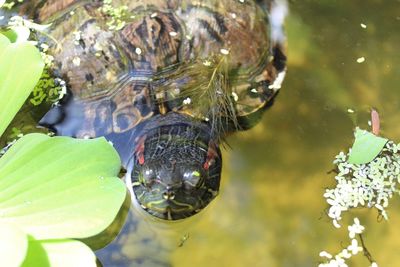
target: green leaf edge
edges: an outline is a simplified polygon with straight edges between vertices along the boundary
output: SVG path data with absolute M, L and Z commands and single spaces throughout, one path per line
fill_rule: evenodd
M 71 239 L 51 240 L 38 240 L 30 236 L 29 237 L 27 255 L 22 264 L 21 267 L 49 267 L 53 266 L 60 267 L 96 267 L 96 257 L 94 253 L 87 245 L 80 241 Z M 73 250 L 71 250 L 71 246 L 73 246 Z
M 127 192 L 126 187 L 122 180 L 117 177 L 120 169 L 120 159 L 117 153 L 109 143 L 103 137 L 89 140 L 75 139 L 68 137 L 50 137 L 46 135 L 34 133 L 26 135 L 17 141 L 0 160 L 0 221 L 16 224 L 27 233 L 38 239 L 86 238 L 96 235 L 104 230 L 112 223 L 125 200 Z M 64 161 L 60 158 L 51 165 L 38 165 L 38 163 L 50 161 L 49 156 L 58 156 L 66 149 L 70 149 Z M 83 149 L 88 153 L 97 152 L 87 161 L 83 161 L 85 155 L 78 157 Z M 88 212 L 81 214 L 72 207 L 80 206 Z M 63 227 L 72 223 L 78 223 L 75 228 L 64 229 Z M 41 184 L 40 188 L 29 186 L 33 184 Z M 53 174 L 60 172 L 60 179 Z M 107 205 L 95 205 L 101 201 Z M 107 212 L 103 211 L 107 206 Z M 40 221 L 46 221 L 43 225 Z M 37 156 L 36 160 L 31 158 Z
M 1 105 L 0 114 L 0 135 L 2 135 L 6 128 L 12 120 L 39 80 L 44 67 L 44 62 L 37 48 L 29 42 L 11 43 L 9 39 L 1 33 L 0 35 L 0 107 Z
M 355 133 L 355 140 L 352 147 L 347 161 L 352 164 L 364 164 L 368 163 L 372 161 L 377 157 L 384 147 L 388 140 L 387 138 L 379 137 L 368 131 L 360 129 L 361 128 L 356 128 Z
M 16 226 L 12 224 L 4 223 L 0 222 L 0 260 L 2 266 L 13 267 L 20 267 L 25 258 L 27 254 L 28 248 L 28 236 Z
M 17 258 L 10 259 L 17 262 L 16 267 L 24 260 L 24 262 L 29 262 L 29 257 L 27 241 L 26 235 L 15 226 L 12 226 L 12 229 L 16 229 L 13 231 L 18 234 L 18 238 L 16 233 L 15 236 L 11 242 L 18 242 L 18 254 Z M 79 241 L 68 239 L 54 241 L 60 244 L 65 244 L 75 242 L 81 246 L 86 247 L 86 255 L 91 258 L 90 263 L 88 262 L 81 266 L 96 266 L 96 258 L 92 250 L 83 243 Z M 25 93 L 27 97 L 33 88 L 34 84 L 36 84 L 39 79 L 44 66 L 43 61 L 38 61 L 37 68 L 41 70 L 37 72 L 37 73 L 35 82 L 31 81 L 32 87 L 31 85 L 28 92 L 27 89 L 23 88 Z M 8 116 L 7 120 L 2 119 L 0 123 L 0 135 L 2 134 L 15 115 L 19 108 L 12 115 Z M 0 50 L 4 52 L 4 51 L 11 43 L 7 36 L 0 34 Z M 125 198 L 126 192 L 125 186 L 121 181 L 121 184 L 124 189 L 124 193 L 119 206 L 123 204 Z M 44 242 L 46 241 L 35 240 L 32 236 L 30 238 L 29 244 Z M 1 165 L 5 166 L 6 163 L 13 159 L 12 158 L 2 157 L 4 158 Z M 30 46 L 36 49 L 36 48 L 30 44 L 26 43 L 20 43 L 19 46 L 28 46 L 30 50 Z M 26 265 L 31 267 L 44 265 L 36 263 L 34 265 L 30 264 Z M 0 227 L 5 230 L 6 224 L 1 222 Z M 25 243 L 21 245 L 21 236 L 26 237 L 23 239 Z M 0 0 L 0 8 L 4 3 L 5 1 Z M 119 209 L 116 209 L 115 214 L 113 220 L 117 214 Z M 112 219 L 106 226 L 107 228 L 110 223 L 111 225 Z M 23 102 L 19 101 L 22 103 L 18 103 L 18 106 L 22 105 Z M 28 148 L 19 148 L 22 150 L 26 150 Z M 52 257 L 51 252 L 47 257 Z M 45 136 L 41 136 L 40 138 L 45 138 Z M 92 233 L 92 234 L 88 236 L 96 235 Z M 39 55 L 38 50 L 36 55 Z M 102 229 L 100 232 L 105 229 Z

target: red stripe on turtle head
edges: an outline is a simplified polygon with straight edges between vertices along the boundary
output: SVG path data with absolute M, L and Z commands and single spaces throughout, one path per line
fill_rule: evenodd
M 217 157 L 219 157 L 218 154 L 216 144 L 212 141 L 210 141 L 208 147 L 207 155 L 205 163 L 203 164 L 203 168 L 206 170 L 208 170 L 210 166 L 214 164 Z
M 144 157 L 144 153 L 145 145 L 146 136 L 141 136 L 143 137 L 140 137 L 137 143 L 137 145 L 135 149 L 135 154 L 137 158 L 140 165 L 143 165 L 145 161 Z

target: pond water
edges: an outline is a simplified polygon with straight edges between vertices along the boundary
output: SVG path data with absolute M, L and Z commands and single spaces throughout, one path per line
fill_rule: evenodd
M 326 202 L 322 196 L 325 188 L 333 184 L 333 175 L 326 173 L 333 168 L 332 160 L 339 151 L 346 149 L 352 142 L 354 122 L 366 129 L 370 107 L 378 108 L 382 121 L 383 135 L 400 143 L 400 54 L 398 50 L 400 39 L 400 2 L 392 0 L 318 1 L 290 1 L 290 14 L 287 21 L 288 47 L 288 73 L 281 92 L 272 108 L 266 112 L 261 123 L 252 130 L 234 135 L 228 140 L 232 148 L 224 152 L 225 162 L 220 196 L 207 210 L 183 247 L 178 249 L 173 255 L 173 266 L 316 266 L 320 259 L 318 255 L 322 249 L 337 254 L 348 242 L 347 229 L 335 229 L 326 215 Z M 400 206 L 399 197 L 395 196 L 391 201 L 388 222 L 378 221 L 376 211 L 361 210 L 344 217 L 343 222 L 350 223 L 350 217 L 357 216 L 366 227 L 365 242 L 374 259 L 382 266 L 400 266 Z M 350 261 L 351 266 L 369 266 L 369 262 L 361 254 Z M 346 113 L 349 107 L 356 111 L 355 118 Z M 356 63 L 359 57 L 364 57 L 366 62 Z
M 281 92 L 272 108 L 266 112 L 261 123 L 251 130 L 233 135 L 228 140 L 231 148 L 224 151 L 224 163 L 220 196 L 203 213 L 197 223 L 191 228 L 189 237 L 184 244 L 172 253 L 172 266 L 283 266 L 316 266 L 321 259 L 318 255 L 323 249 L 336 254 L 348 243 L 347 228 L 335 229 L 326 214 L 327 204 L 322 196 L 326 187 L 333 186 L 334 174 L 327 174 L 331 169 L 334 156 L 352 144 L 354 125 L 367 128 L 370 108 L 374 107 L 379 111 L 383 130 L 382 134 L 395 141 L 400 142 L 400 54 L 397 47 L 400 42 L 400 1 L 369 0 L 365 1 L 290 1 L 290 12 L 286 27 L 288 38 L 288 73 Z M 400 266 L 400 211 L 399 197 L 395 196 L 391 201 L 388 222 L 378 220 L 376 210 L 359 210 L 344 217 L 343 224 L 351 223 L 351 218 L 357 215 L 366 227 L 365 242 L 374 259 L 382 266 Z M 350 266 L 369 266 L 368 260 L 360 254 L 349 261 Z M 350 108 L 356 111 L 352 116 L 346 111 Z M 361 64 L 356 61 L 362 57 L 366 59 Z M 137 249 L 131 245 L 132 254 Z
M 348 243 L 347 228 L 335 229 L 326 214 L 327 205 L 323 196 L 325 188 L 334 185 L 334 175 L 327 172 L 333 168 L 332 161 L 337 153 L 351 145 L 355 123 L 366 128 L 371 106 L 380 112 L 382 135 L 400 143 L 400 54 L 398 50 L 400 39 L 400 0 L 363 0 L 344 1 L 322 0 L 292 0 L 286 26 L 288 38 L 288 73 L 282 89 L 272 108 L 265 113 L 261 122 L 253 129 L 233 135 L 228 139 L 229 147 L 223 153 L 224 162 L 220 195 L 199 217 L 188 229 L 180 233 L 184 242 L 174 250 L 168 252 L 172 267 L 195 266 L 229 266 L 233 267 L 250 266 L 316 266 L 321 259 L 318 255 L 322 249 L 336 254 Z M 380 266 L 400 266 L 400 199 L 396 195 L 390 202 L 388 222 L 378 220 L 376 210 L 359 210 L 343 217 L 344 226 L 354 216 L 358 216 L 366 228 L 364 239 L 369 250 Z M 132 242 L 138 231 L 128 227 L 118 239 L 118 245 L 123 245 L 124 255 L 137 255 L 138 251 L 155 255 L 159 252 L 150 246 L 134 246 Z M 119 266 L 110 255 L 122 248 L 113 243 L 98 253 L 105 266 Z M 351 266 L 369 266 L 369 262 L 361 254 L 350 261 Z M 348 115 L 348 108 L 355 110 L 355 114 Z M 366 58 L 363 63 L 356 62 L 361 57 Z M 132 222 L 130 214 L 127 222 Z

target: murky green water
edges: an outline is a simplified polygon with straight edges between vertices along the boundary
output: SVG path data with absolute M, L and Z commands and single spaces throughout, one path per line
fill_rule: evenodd
M 322 249 L 337 254 L 348 242 L 347 229 L 335 229 L 326 215 L 326 202 L 322 196 L 325 188 L 334 184 L 333 175 L 326 173 L 331 170 L 333 157 L 352 143 L 352 133 L 355 123 L 366 128 L 371 106 L 377 108 L 381 114 L 383 135 L 400 142 L 400 54 L 397 47 L 400 42 L 400 1 L 355 1 L 291 1 L 287 29 L 289 45 L 288 58 L 288 74 L 281 92 L 273 107 L 265 114 L 261 123 L 253 129 L 230 137 L 229 142 L 232 148 L 225 151 L 224 156 L 225 162 L 220 196 L 202 213 L 200 221 L 191 228 L 189 237 L 184 244 L 172 253 L 172 264 L 177 267 L 184 266 L 316 266 L 321 259 L 318 255 Z M 365 242 L 374 259 L 382 266 L 396 266 L 400 264 L 400 227 L 400 201 L 397 195 L 391 202 L 389 212 L 390 222 L 378 222 L 376 211 L 360 210 L 344 217 L 343 224 L 349 223 L 352 216 L 358 216 L 366 227 Z M 360 254 L 350 261 L 351 266 L 369 266 L 367 259 Z M 351 117 L 347 112 L 348 107 L 354 109 L 357 113 Z M 356 63 L 359 57 L 365 57 L 364 63 Z M 137 248 L 129 246 L 133 254 Z
M 366 128 L 369 108 L 374 107 L 380 111 L 384 135 L 400 143 L 400 54 L 398 50 L 400 42 L 400 0 L 339 1 L 327 0 L 316 1 L 306 0 L 292 0 L 290 4 L 290 13 L 287 23 L 289 49 L 288 54 L 288 73 L 281 92 L 272 108 L 266 112 L 261 123 L 251 130 L 231 136 L 228 141 L 232 148 L 224 151 L 224 163 L 220 196 L 203 212 L 197 223 L 193 224 L 183 245 L 172 252 L 172 265 L 177 267 L 190 266 L 280 266 L 316 266 L 321 259 L 317 256 L 322 249 L 334 253 L 339 252 L 348 241 L 346 229 L 335 230 L 326 214 L 327 205 L 322 195 L 325 188 L 333 184 L 333 174 L 326 174 L 331 168 L 334 155 L 351 144 L 354 122 Z M 378 222 L 376 211 L 361 210 L 349 215 L 358 216 L 366 226 L 365 241 L 372 255 L 381 266 L 400 266 L 400 204 L 399 197 L 395 196 L 390 205 L 388 222 Z M 125 255 L 134 255 L 146 248 L 133 246 L 130 238 L 125 236 L 120 238 Z M 367 259 L 359 255 L 349 262 L 354 266 L 369 266 Z M 347 108 L 356 110 L 356 120 L 348 115 Z M 111 253 L 116 247 L 112 245 L 101 254 Z M 366 58 L 364 63 L 355 62 L 360 57 Z M 344 217 L 343 223 L 348 222 L 350 217 Z M 360 27 L 362 22 L 367 28 Z M 130 234 L 136 236 L 136 230 Z
M 400 34 L 400 2 L 392 0 L 346 1 L 290 1 L 290 14 L 287 25 L 289 43 L 288 62 L 288 75 L 281 92 L 273 107 L 265 114 L 262 123 L 252 130 L 232 136 L 229 140 L 233 150 L 225 151 L 225 162 L 221 194 L 214 204 L 210 206 L 185 245 L 174 253 L 174 266 L 316 266 L 320 259 L 317 254 L 322 250 L 338 253 L 348 242 L 347 229 L 336 230 L 331 224 L 325 213 L 326 203 L 322 196 L 324 188 L 332 184 L 333 176 L 326 173 L 332 168 L 333 156 L 352 143 L 353 122 L 346 110 L 351 108 L 357 111 L 357 123 L 366 128 L 370 107 L 377 107 L 382 119 L 383 135 L 400 142 Z M 378 222 L 376 211 L 361 210 L 350 215 L 356 215 L 366 224 L 365 241 L 372 255 L 381 266 L 400 266 L 400 198 L 396 196 L 392 199 L 389 211 L 390 222 Z M 357 255 L 350 266 L 370 266 L 365 256 Z M 360 64 L 355 61 L 361 57 L 365 57 L 365 62 Z M 361 28 L 360 23 L 366 24 L 367 28 Z

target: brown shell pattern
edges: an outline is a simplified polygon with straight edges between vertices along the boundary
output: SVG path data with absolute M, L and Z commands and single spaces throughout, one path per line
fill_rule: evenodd
M 73 97 L 70 106 L 80 111 L 68 115 L 79 117 L 78 122 L 68 134 L 79 137 L 91 137 L 127 131 L 157 113 L 164 113 L 170 110 L 186 113 L 198 119 L 208 119 L 204 111 L 196 109 L 195 95 L 206 95 L 206 91 L 195 94 L 184 86 L 201 89 L 200 83 L 201 75 L 196 75 L 197 66 L 206 70 L 207 65 L 222 62 L 226 71 L 223 76 L 229 89 L 220 93 L 227 95 L 234 105 L 235 112 L 234 116 L 245 117 L 263 108 L 278 90 L 271 88 L 279 73 L 285 73 L 283 45 L 271 39 L 267 11 L 254 1 L 224 0 L 203 0 L 193 1 L 181 0 L 113 1 L 113 6 L 126 5 L 129 16 L 121 30 L 110 30 L 106 23 L 110 18 L 100 10 L 103 4 L 99 1 L 52 0 L 48 1 L 31 1 L 27 8 L 35 12 L 32 16 L 43 23 L 53 23 L 49 33 L 57 42 L 50 47 L 55 59 L 55 72 L 66 80 Z M 210 77 L 215 77 L 215 69 L 210 66 Z M 192 97 L 193 102 L 187 101 Z

